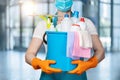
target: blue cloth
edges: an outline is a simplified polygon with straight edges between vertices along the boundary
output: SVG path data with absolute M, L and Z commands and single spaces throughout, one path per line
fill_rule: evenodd
M 51 74 L 47 74 L 43 72 L 42 71 L 41 78 L 38 80 L 87 80 L 86 73 L 85 71 L 84 73 L 80 75 L 74 74 L 68 74 L 68 72 L 56 73 Z
M 57 9 L 63 12 L 66 12 L 70 10 L 72 6 L 73 2 L 73 0 L 55 0 L 55 5 Z

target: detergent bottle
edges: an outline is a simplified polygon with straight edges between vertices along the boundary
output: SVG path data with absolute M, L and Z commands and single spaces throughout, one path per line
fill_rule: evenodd
M 70 31 L 74 32 L 79 31 L 80 31 L 80 25 L 78 24 L 72 24 L 71 29 L 70 27 Z
M 75 24 L 79 21 L 78 17 L 79 19 L 79 12 L 78 11 L 74 11 L 74 12 L 71 19 L 72 19 L 73 24 Z
M 79 19 L 79 12 L 78 11 L 74 11 L 72 18 L 71 17 L 72 23 L 72 28 L 71 26 L 70 31 L 79 31 L 80 29 L 80 28 L 79 24 L 77 24 L 79 21 L 78 17 Z
M 85 20 L 82 16 L 82 19 L 81 17 L 78 23 L 80 26 L 81 30 L 85 30 L 84 31 L 86 30 L 86 25 Z
M 61 31 L 66 32 L 70 31 L 70 27 L 72 26 L 72 22 L 71 19 L 70 19 L 68 14 L 66 14 L 65 13 L 64 18 L 61 23 L 61 28 L 62 26 Z

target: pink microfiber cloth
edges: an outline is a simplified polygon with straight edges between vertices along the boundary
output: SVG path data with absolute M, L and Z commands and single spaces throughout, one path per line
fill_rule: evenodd
M 79 45 L 80 37 L 79 36 L 79 32 L 74 32 L 74 40 L 73 51 L 72 56 L 75 57 L 79 57 L 90 58 L 91 54 L 91 48 L 84 48 Z
M 84 48 L 80 47 L 79 49 L 79 53 L 75 53 L 71 55 L 74 57 L 79 57 L 90 58 L 91 56 L 91 49 L 89 48 Z
M 66 56 L 72 58 L 74 60 L 76 60 L 80 58 L 78 57 L 73 57 L 72 55 L 74 42 L 74 32 L 68 32 L 67 35 L 67 52 Z

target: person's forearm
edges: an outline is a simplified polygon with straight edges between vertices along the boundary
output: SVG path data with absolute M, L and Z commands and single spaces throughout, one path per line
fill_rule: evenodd
M 32 40 L 26 52 L 25 57 L 25 61 L 29 64 L 31 65 L 31 62 L 33 58 L 35 58 L 38 52 L 38 51 L 40 48 L 42 44 L 42 40 L 38 38 L 32 38 Z
M 101 62 L 105 57 L 104 49 L 100 49 L 102 50 L 94 50 L 94 56 L 96 56 L 98 60 L 98 62 Z
M 93 46 L 94 54 L 93 56 L 97 56 L 95 57 L 99 60 L 97 61 L 100 62 L 104 59 L 105 55 L 104 48 L 100 40 L 98 35 L 92 35 Z
M 36 57 L 36 56 L 32 54 L 29 52 L 28 53 L 27 52 L 25 56 L 25 60 L 28 64 L 32 65 L 31 64 L 32 59 Z

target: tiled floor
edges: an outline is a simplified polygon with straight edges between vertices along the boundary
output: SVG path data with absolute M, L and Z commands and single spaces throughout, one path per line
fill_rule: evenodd
M 25 53 L 26 52 L 10 51 L 0 51 L 0 80 L 39 80 L 40 74 L 40 70 L 35 71 L 35 70 L 32 69 L 32 67 L 25 63 L 24 57 Z M 119 64 L 120 58 L 120 53 L 108 53 L 107 52 L 106 57 L 96 68 L 88 70 L 87 72 L 88 80 L 120 80 L 120 62 Z M 44 58 L 44 54 L 43 53 L 39 53 L 38 57 L 43 58 Z

